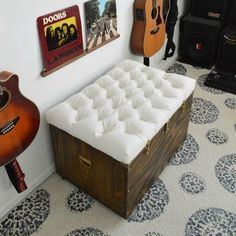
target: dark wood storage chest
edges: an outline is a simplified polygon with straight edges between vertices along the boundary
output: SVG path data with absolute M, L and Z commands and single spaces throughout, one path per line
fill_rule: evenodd
M 72 183 L 78 186 L 92 196 L 123 217 L 127 218 L 155 180 L 161 173 L 169 161 L 172 155 L 184 141 L 187 135 L 188 125 L 192 99 L 192 94 L 174 114 L 165 126 L 163 126 L 155 136 L 131 163 L 127 165 L 116 160 L 104 153 L 96 149 L 84 142 L 59 129 L 50 124 L 50 129 L 55 157 L 56 168 L 56 172 L 64 178 L 68 180 Z

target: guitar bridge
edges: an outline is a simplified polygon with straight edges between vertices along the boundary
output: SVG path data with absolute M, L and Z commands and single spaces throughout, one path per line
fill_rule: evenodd
M 16 118 L 9 122 L 5 125 L 2 127 L 0 127 L 0 135 L 4 135 L 11 131 L 16 125 L 18 122 L 20 118 L 18 115 Z

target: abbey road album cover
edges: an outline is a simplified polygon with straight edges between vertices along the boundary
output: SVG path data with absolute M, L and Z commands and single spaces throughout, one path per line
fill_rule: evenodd
M 81 22 L 79 10 L 80 8 L 76 5 L 70 7 L 41 16 L 37 18 L 37 22 L 40 42 L 43 59 L 43 66 L 45 72 L 52 70 L 57 67 L 79 55 L 83 53 L 83 44 Z
M 117 20 L 116 5 L 116 1 L 114 0 L 90 0 L 90 1 L 84 3 L 86 22 L 86 32 L 87 50 L 90 50 L 100 45 L 101 44 L 105 43 L 118 35 L 117 28 Z

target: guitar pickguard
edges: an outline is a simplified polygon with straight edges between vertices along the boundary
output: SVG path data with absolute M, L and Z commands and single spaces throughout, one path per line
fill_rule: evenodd
M 20 118 L 18 115 L 16 118 L 6 124 L 2 127 L 0 127 L 0 135 L 4 135 L 8 133 L 15 127 L 18 122 Z

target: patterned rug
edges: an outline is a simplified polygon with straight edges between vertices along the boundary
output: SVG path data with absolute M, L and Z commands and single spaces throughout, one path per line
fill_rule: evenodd
M 54 174 L 37 189 L 10 212 L 5 218 L 0 221 L 0 236 L 26 236 L 30 235 L 41 236 L 108 236 L 203 236 L 224 236 L 236 236 L 236 96 L 232 94 L 204 86 L 204 82 L 209 70 L 199 68 L 184 64 L 176 63 L 166 71 L 185 75 L 197 80 L 191 112 L 188 135 L 184 143 L 174 155 L 170 163 L 137 206 L 132 215 L 126 220 L 114 213 L 81 190 Z

